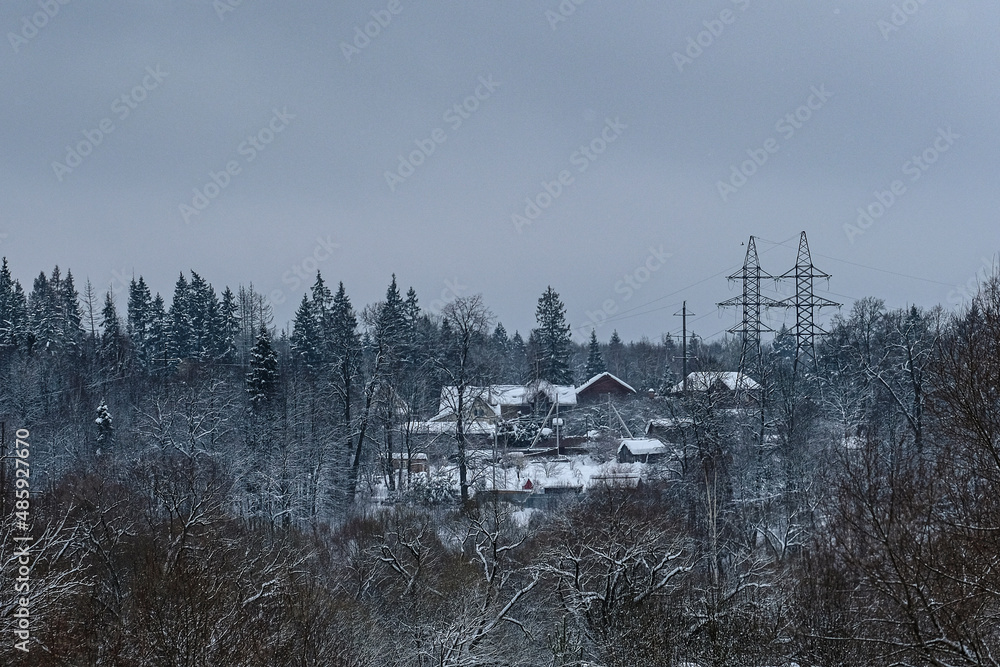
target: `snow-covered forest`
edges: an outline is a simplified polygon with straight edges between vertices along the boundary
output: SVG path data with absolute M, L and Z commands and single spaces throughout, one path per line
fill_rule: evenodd
M 538 326 L 527 332 L 508 332 L 478 295 L 458 297 L 433 314 L 391 277 L 383 302 L 354 305 L 345 287 L 318 276 L 288 328 L 276 326 L 267 299 L 249 286 L 217 289 L 192 271 L 161 296 L 139 276 L 117 298 L 54 267 L 26 289 L 12 278 L 5 259 L 0 274 L 0 409 L 7 437 L 0 495 L 0 589 L 12 590 L 14 480 L 10 452 L 15 428 L 32 432 L 31 499 L 35 559 L 31 574 L 32 662 L 38 665 L 412 665 L 669 666 L 998 665 L 1000 644 L 1000 278 L 991 278 L 965 310 L 889 308 L 876 297 L 857 301 L 832 319 L 812 358 L 799 356 L 791 331 L 781 330 L 749 367 L 758 391 L 672 391 L 682 379 L 681 341 L 660 335 L 634 342 L 572 339 L 560 296 L 551 286 L 532 304 Z M 637 391 L 629 395 L 560 406 L 559 427 L 544 402 L 518 416 L 476 413 L 481 388 L 499 385 L 578 387 L 605 370 Z M 741 360 L 741 341 L 689 339 L 689 372 L 736 371 Z M 647 433 L 663 442 L 662 457 L 621 463 L 617 443 Z M 437 429 L 427 426 L 446 409 L 454 416 Z M 448 386 L 457 405 L 442 405 Z

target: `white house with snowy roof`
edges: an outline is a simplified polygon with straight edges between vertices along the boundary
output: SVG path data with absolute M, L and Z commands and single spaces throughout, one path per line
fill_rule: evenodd
M 625 438 L 621 442 L 618 449 L 618 463 L 649 463 L 664 458 L 671 450 L 660 440 L 648 438 Z

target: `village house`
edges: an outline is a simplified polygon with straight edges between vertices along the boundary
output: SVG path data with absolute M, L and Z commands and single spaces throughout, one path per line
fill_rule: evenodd
M 592 377 L 583 384 L 576 388 L 577 402 L 582 403 L 587 403 L 607 400 L 608 396 L 615 398 L 623 398 L 637 393 L 635 389 L 609 372 L 603 372 Z

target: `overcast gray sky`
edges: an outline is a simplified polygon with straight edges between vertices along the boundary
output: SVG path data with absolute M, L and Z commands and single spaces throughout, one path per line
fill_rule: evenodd
M 0 88 L 4 93 L 0 116 L 0 250 L 28 290 L 36 272 L 56 264 L 103 290 L 139 273 L 168 300 L 178 271 L 195 269 L 217 287 L 250 283 L 271 296 L 279 325 L 289 320 L 307 284 L 295 275 L 320 269 L 329 282 L 343 280 L 356 306 L 380 299 L 393 271 L 403 287 L 414 286 L 424 306 L 478 291 L 510 331 L 532 327 L 536 300 L 549 283 L 562 295 L 578 341 L 593 324 L 604 341 L 616 327 L 626 340 L 678 330 L 681 300 L 700 317 L 690 326 L 707 338 L 732 325 L 736 313 L 718 314 L 714 304 L 736 294 L 723 277 L 741 265 L 747 236 L 757 235 L 764 269 L 778 275 L 794 266 L 798 231 L 807 230 L 816 265 L 834 276 L 823 295 L 843 302 L 873 294 L 893 305 L 955 305 L 965 285 L 1000 248 L 995 221 L 998 208 L 1000 5 L 984 0 L 871 0 L 795 3 L 753 0 L 674 3 L 585 0 L 286 2 L 223 0 L 152 1 L 6 0 L 0 10 Z

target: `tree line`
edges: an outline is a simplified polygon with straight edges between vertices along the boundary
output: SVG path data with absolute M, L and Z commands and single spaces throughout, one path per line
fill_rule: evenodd
M 0 274 L 0 409 L 8 426 L 32 429 L 32 511 L 37 550 L 32 571 L 33 664 L 458 665 L 996 665 L 1000 609 L 1000 278 L 991 278 L 964 310 L 890 309 L 877 298 L 862 299 L 831 322 L 812 363 L 796 363 L 795 337 L 784 328 L 762 351 L 759 395 L 739 398 L 718 392 L 665 393 L 679 378 L 677 341 L 571 341 L 560 296 L 550 287 L 541 295 L 529 339 L 507 333 L 478 296 L 458 298 L 433 315 L 391 278 L 384 300 L 356 311 L 342 283 L 330 288 L 321 276 L 302 299 L 289 332 L 276 331 L 267 301 L 250 286 L 218 292 L 194 271 L 179 277 L 169 306 L 138 276 L 121 313 L 111 291 L 100 298 L 87 282 L 79 296 L 71 272 L 41 273 L 26 294 L 3 263 Z M 414 475 L 392 464 L 394 454 L 411 456 L 426 446 L 411 425 L 437 412 L 443 385 L 465 387 L 544 380 L 577 384 L 607 369 L 641 390 L 638 396 L 613 401 L 621 422 L 611 422 L 601 405 L 580 406 L 567 420 L 597 434 L 591 457 L 613 469 L 613 442 L 621 426 L 638 433 L 652 417 L 671 421 L 670 456 L 645 466 L 640 486 L 609 482 L 549 511 L 477 499 L 477 443 L 461 417 L 432 462 L 455 476 Z M 13 589 L 12 476 L 8 465 L 1 473 L 0 590 Z M 734 370 L 740 357 L 738 341 L 688 341 L 694 370 Z

